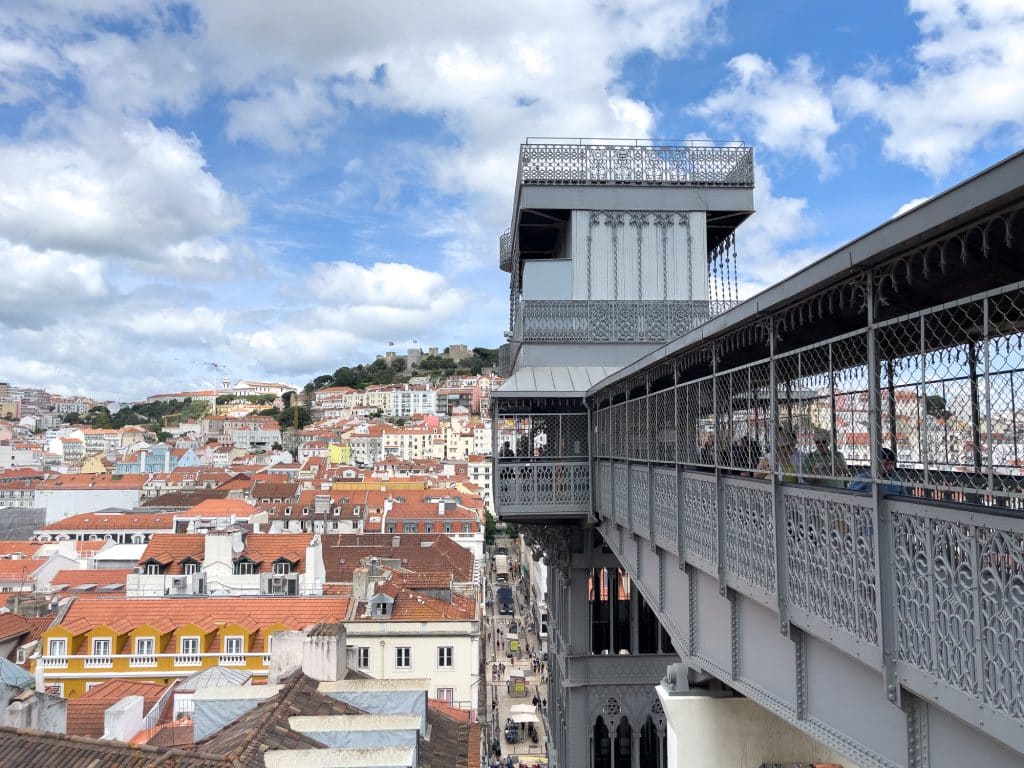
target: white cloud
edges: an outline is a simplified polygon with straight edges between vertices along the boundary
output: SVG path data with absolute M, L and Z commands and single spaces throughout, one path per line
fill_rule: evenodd
M 920 169 L 936 177 L 945 176 L 979 144 L 1006 127 L 1017 133 L 1017 144 L 1024 128 L 1024 45 L 1024 6 L 1012 0 L 964 0 L 954 3 L 935 0 L 913 0 L 909 5 L 924 40 L 914 49 L 914 78 L 908 83 L 888 82 L 876 76 L 842 77 L 836 87 L 837 97 L 850 113 L 869 115 L 884 125 L 888 132 L 883 145 L 885 157 Z
M 761 166 L 757 166 L 755 172 L 757 183 L 754 190 L 754 207 L 757 212 L 737 230 L 737 242 L 740 288 L 740 294 L 744 299 L 789 276 L 827 252 L 801 246 L 814 234 L 815 225 L 807 210 L 807 199 L 784 196 L 775 196 L 772 191 L 772 180 Z
M 649 136 L 657 115 L 622 82 L 623 61 L 643 51 L 665 58 L 705 44 L 716 36 L 714 13 L 726 0 L 528 0 L 515 4 L 379 4 L 359 10 L 310 0 L 276 5 L 233 0 L 166 6 L 146 0 L 69 0 L 65 3 L 12 0 L 0 22 L 0 40 L 31 42 L 29 47 L 0 49 L 0 98 L 28 105 L 29 114 L 0 147 L 0 235 L 9 251 L 26 255 L 47 269 L 19 279 L 19 295 L 21 320 L 0 315 L 0 368 L 20 383 L 134 398 L 198 378 L 191 360 L 219 360 L 239 374 L 302 380 L 345 363 L 361 362 L 394 344 L 497 343 L 506 314 L 504 278 L 494 269 L 497 234 L 508 224 L 518 145 L 525 135 Z M 198 131 L 219 131 L 263 162 L 262 148 L 291 153 L 315 150 L 364 114 L 386 122 L 396 116 L 421 118 L 437 128 L 428 139 L 382 136 L 375 151 L 349 162 L 336 199 L 316 208 L 322 222 L 353 201 L 386 214 L 416 196 L 420 207 L 402 210 L 410 243 L 374 249 L 373 263 L 288 261 L 303 244 L 301 234 L 270 222 L 256 235 L 246 230 L 247 211 L 236 192 L 270 165 L 240 170 L 231 160 L 211 169 L 198 138 L 179 126 L 194 118 Z M 287 218 L 273 178 L 249 198 Z M 280 253 L 266 268 L 274 280 L 258 282 L 249 266 L 268 250 Z M 488 267 L 474 290 L 452 273 Z M 234 274 L 239 282 L 206 285 L 197 278 Z M 300 179 L 313 163 L 331 166 L 315 157 L 301 157 Z M 398 263 L 415 250 L 418 266 Z M 219 143 L 217 134 L 202 133 L 206 144 Z M 310 198 L 300 189 L 296 211 Z
M 335 110 L 328 89 L 321 84 L 302 80 L 290 83 L 279 83 L 260 90 L 257 94 L 245 98 L 232 100 L 228 104 L 227 136 L 232 140 L 247 139 L 258 142 L 278 151 L 289 151 L 319 147 L 322 138 L 331 128 Z
M 926 202 L 931 198 L 926 196 L 913 199 L 901 205 L 891 217 L 894 219 L 915 208 Z
M 94 304 L 108 296 L 110 291 L 103 274 L 102 265 L 98 260 L 76 254 L 59 251 L 34 251 L 27 247 L 0 240 L 0 275 L 3 275 L 4 296 L 0 303 L 0 329 L 5 324 L 11 327 L 37 327 L 47 324 L 60 309 L 80 312 L 90 304 Z
M 225 234 L 246 220 L 244 206 L 207 170 L 197 140 L 183 137 L 169 129 L 158 129 L 149 123 L 113 125 L 90 116 L 76 115 L 80 121 L 74 138 L 39 139 L 0 145 L 0 234 L 37 250 L 61 250 L 96 256 L 115 257 L 157 269 L 166 266 L 176 269 L 198 255 L 201 261 L 211 261 L 211 248 L 202 246 L 203 239 Z
M 691 109 L 693 113 L 709 121 L 720 130 L 747 132 L 751 130 L 759 146 L 788 155 L 807 155 L 825 174 L 833 169 L 833 160 L 827 146 L 829 138 L 836 133 L 839 127 L 834 117 L 831 100 L 823 87 L 809 57 L 803 54 L 791 60 L 787 69 L 781 72 L 769 61 L 754 53 L 746 53 L 732 59 L 728 66 L 732 73 L 731 83 Z

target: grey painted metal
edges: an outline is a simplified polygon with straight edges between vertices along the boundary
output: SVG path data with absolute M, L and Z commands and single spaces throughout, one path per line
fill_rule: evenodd
M 513 266 L 512 243 L 512 233 L 510 229 L 502 234 L 499 240 L 499 266 L 502 271 L 511 272 Z
M 499 462 L 495 493 L 495 503 L 501 507 L 503 517 L 514 519 L 518 517 L 536 517 L 538 508 L 546 510 L 546 516 L 560 517 L 569 514 L 584 516 L 590 511 L 590 472 L 589 463 L 586 459 L 575 461 L 533 462 Z
M 1024 414 L 1017 411 L 1015 388 L 1024 369 L 1024 284 L 1019 271 L 1024 213 L 1024 155 L 1017 155 L 899 219 L 884 225 L 783 283 L 599 381 L 588 389 L 589 456 L 596 486 L 589 502 L 604 542 L 652 606 L 688 665 L 713 674 L 783 718 L 866 766 L 1019 766 L 1024 757 L 1024 481 L 1019 470 Z M 778 429 L 793 430 L 804 449 L 826 434 L 807 463 L 780 459 Z M 775 465 L 756 470 L 751 451 L 737 450 L 742 438 L 770 448 Z M 970 296 L 946 276 L 953 262 L 972 265 Z M 895 446 L 909 465 L 889 477 L 878 451 Z M 535 346 L 587 345 L 574 336 Z M 556 636 L 564 602 L 551 612 Z M 534 520 L 544 520 L 546 501 L 533 508 Z M 839 440 L 851 466 L 834 455 Z M 533 384 L 538 397 L 555 396 L 552 391 Z M 943 290 L 941 305 L 929 291 L 932 285 Z M 590 723 L 577 712 L 568 724 Z
M 833 252 L 696 329 L 625 367 L 614 376 L 595 385 L 590 394 L 693 346 L 717 336 L 724 330 L 754 321 L 758 316 L 778 310 L 849 274 L 854 270 L 864 270 L 882 255 L 889 254 L 900 248 L 930 245 L 929 237 L 949 228 L 1004 211 L 1008 200 L 1020 200 L 1024 193 L 1024 151 L 1021 151 L 934 197 L 921 205 L 838 248 Z M 949 245 L 950 256 L 961 253 L 959 241 L 955 250 Z
M 731 305 L 727 302 L 650 300 L 646 301 L 523 300 L 520 304 L 519 314 L 512 338 L 525 343 L 601 343 L 666 342 L 706 321 L 715 313 L 726 311 Z
M 610 366 L 530 366 L 518 370 L 499 388 L 492 393 L 492 398 L 503 399 L 525 397 L 554 397 L 579 396 L 585 392 L 593 381 L 603 377 L 614 368 Z
M 519 184 L 561 184 L 582 185 L 610 183 L 710 187 L 754 187 L 753 149 L 745 146 L 653 145 L 599 144 L 554 142 L 522 144 L 520 148 Z

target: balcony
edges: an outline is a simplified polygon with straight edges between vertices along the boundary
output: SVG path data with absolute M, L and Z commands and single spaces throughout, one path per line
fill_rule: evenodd
M 68 660 L 66 656 L 45 656 L 40 658 L 44 668 L 66 668 Z
M 84 658 L 83 666 L 89 668 L 108 668 L 113 666 L 113 656 L 89 656 Z
M 190 654 L 188 655 L 176 655 L 173 657 L 175 666 L 202 666 L 202 657 L 198 654 Z
M 137 668 L 150 668 L 158 666 L 157 659 L 155 655 L 132 655 L 129 662 L 130 667 Z
M 513 264 L 512 243 L 512 234 L 510 228 L 502 234 L 499 240 L 499 266 L 502 271 L 511 272 Z
M 520 304 L 513 332 L 514 340 L 525 343 L 665 343 L 678 337 L 731 307 L 735 302 L 679 301 L 544 300 L 523 300 Z
M 702 187 L 752 188 L 754 183 L 753 148 L 742 146 L 712 146 L 693 143 L 658 145 L 597 143 L 602 140 L 579 139 L 571 143 L 561 140 L 532 139 L 520 147 L 519 183 L 526 185 L 588 185 L 621 184 Z
M 590 506 L 590 466 L 587 460 L 537 461 L 529 460 L 523 461 L 498 459 L 497 464 L 497 486 L 495 492 L 495 503 L 500 516 L 506 519 L 541 517 L 587 516 Z
M 245 666 L 247 661 L 246 654 L 223 654 L 218 657 L 219 666 Z

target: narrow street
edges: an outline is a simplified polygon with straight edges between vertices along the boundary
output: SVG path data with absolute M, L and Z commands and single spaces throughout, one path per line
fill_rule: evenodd
M 486 669 L 488 720 L 483 723 L 484 736 L 489 747 L 488 765 L 493 766 L 521 766 L 525 768 L 547 765 L 546 740 L 547 666 L 542 660 L 536 630 L 536 616 L 518 569 L 518 556 L 513 556 L 518 550 L 514 541 L 499 536 L 488 560 L 486 583 L 487 608 L 485 626 Z M 514 599 L 511 615 L 499 613 L 499 588 L 507 584 L 497 582 L 493 553 L 505 546 L 513 563 L 507 582 Z

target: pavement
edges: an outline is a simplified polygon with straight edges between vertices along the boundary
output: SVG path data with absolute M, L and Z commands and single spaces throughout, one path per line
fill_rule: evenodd
M 501 765 L 506 767 L 508 757 L 512 756 L 512 764 L 526 768 L 547 765 L 546 746 L 547 721 L 543 706 L 537 706 L 536 713 L 541 721 L 533 726 L 537 732 L 536 745 L 520 726 L 521 739 L 514 743 L 507 740 L 505 730 L 506 721 L 512 714 L 512 707 L 516 705 L 532 705 L 534 697 L 546 702 L 548 690 L 545 664 L 540 663 L 540 645 L 535 631 L 529 631 L 529 626 L 535 622 L 535 614 L 528 603 L 529 595 L 525 594 L 521 580 L 514 574 L 510 580 L 515 598 L 515 613 L 511 616 L 497 614 L 495 573 L 490 570 L 487 579 L 487 597 L 492 601 L 487 610 L 485 647 L 486 651 L 487 711 L 490 716 L 483 724 L 487 744 L 492 745 L 497 737 L 501 753 Z M 513 621 L 517 624 L 520 647 L 519 656 L 510 657 L 506 651 L 506 636 Z M 525 673 L 526 696 L 515 696 L 510 689 L 510 673 L 514 670 Z M 506 546 L 511 554 L 516 543 L 499 539 L 497 546 Z M 492 669 L 500 663 L 505 667 L 495 675 Z

